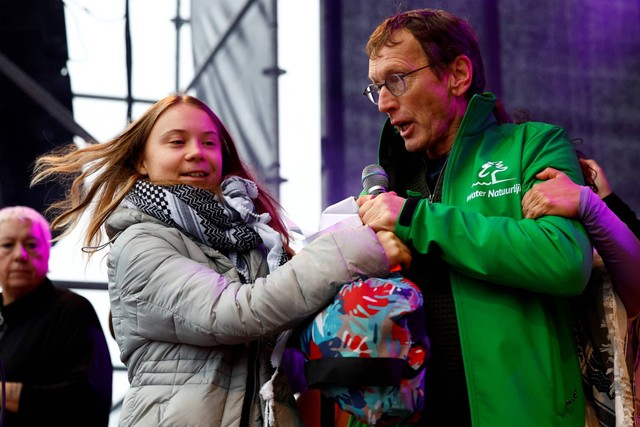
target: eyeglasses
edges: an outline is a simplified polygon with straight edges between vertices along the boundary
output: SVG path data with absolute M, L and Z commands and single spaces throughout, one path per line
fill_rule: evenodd
M 434 64 L 429 64 L 406 73 L 396 73 L 388 75 L 383 83 L 378 84 L 374 83 L 367 85 L 363 93 L 373 104 L 378 105 L 380 94 L 380 90 L 385 86 L 395 96 L 402 96 L 407 90 L 407 85 L 405 77 L 424 69 L 432 66 Z

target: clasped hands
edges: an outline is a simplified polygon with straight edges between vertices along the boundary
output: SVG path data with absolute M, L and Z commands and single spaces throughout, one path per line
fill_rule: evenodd
M 363 223 L 371 227 L 376 233 L 378 238 L 384 249 L 389 262 L 391 271 L 404 270 L 408 269 L 411 263 L 411 252 L 407 245 L 395 235 L 393 231 L 399 214 L 406 199 L 400 197 L 394 192 L 389 192 L 374 196 L 359 196 L 356 201 L 359 207 L 359 215 Z
M 359 207 L 359 215 L 363 223 L 369 226 L 376 232 L 388 258 L 392 271 L 399 269 L 407 269 L 411 262 L 411 251 L 393 232 L 399 215 L 406 200 L 392 191 L 374 196 L 367 195 L 358 197 L 356 201 Z M 565 174 L 553 168 L 547 168 L 535 176 L 544 182 L 535 185 L 523 196 L 522 207 L 525 218 L 535 219 L 545 215 L 557 215 L 569 217 L 577 216 L 580 186 L 576 184 Z

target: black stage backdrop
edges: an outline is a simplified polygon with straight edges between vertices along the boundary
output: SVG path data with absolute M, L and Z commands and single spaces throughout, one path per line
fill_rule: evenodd
M 509 112 L 527 108 L 532 119 L 556 124 L 566 128 L 571 138 L 581 138 L 584 142 L 578 147 L 602 166 L 613 188 L 636 212 L 640 212 L 640 187 L 636 183 L 640 161 L 640 10 L 640 2 L 624 0 L 552 0 L 416 1 L 322 0 L 323 80 L 323 207 L 361 191 L 360 177 L 363 166 L 376 162 L 378 136 L 384 117 L 361 93 L 367 82 L 368 61 L 364 48 L 370 34 L 383 19 L 397 11 L 425 7 L 446 9 L 469 20 L 479 36 L 488 78 L 487 88 L 503 100 Z

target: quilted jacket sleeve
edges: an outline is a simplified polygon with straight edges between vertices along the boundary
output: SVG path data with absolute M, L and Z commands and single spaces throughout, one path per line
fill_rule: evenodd
M 109 289 L 116 332 L 119 339 L 131 342 L 119 343 L 121 348 L 136 347 L 146 340 L 157 340 L 203 346 L 241 343 L 292 327 L 327 304 L 342 284 L 367 276 L 387 277 L 389 267 L 384 251 L 370 227 L 363 226 L 324 235 L 302 250 L 287 263 L 264 278 L 260 278 L 249 284 L 241 284 L 229 260 L 220 254 L 217 258 L 207 257 L 199 246 L 177 230 L 157 224 L 144 223 L 129 227 L 114 241 L 108 260 Z

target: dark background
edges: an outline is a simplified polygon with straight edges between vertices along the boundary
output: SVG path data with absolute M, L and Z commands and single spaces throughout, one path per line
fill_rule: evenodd
M 4 72 L 0 74 L 0 207 L 12 205 L 26 205 L 42 212 L 51 202 L 60 198 L 64 192 L 60 186 L 53 183 L 30 188 L 29 183 L 34 159 L 40 154 L 72 141 L 73 133 L 51 115 L 38 101 L 43 99 L 31 97 Z M 16 1 L 0 0 L 0 52 L 45 91 L 54 97 L 62 108 L 72 111 L 72 99 L 69 75 L 66 70 L 68 55 L 63 6 L 62 2 L 43 0 Z M 14 72 L 13 77 L 20 77 Z
M 488 78 L 487 89 L 501 98 L 509 112 L 523 108 L 528 110 L 532 119 L 556 124 L 566 128 L 570 137 L 583 139 L 579 149 L 595 159 L 603 168 L 612 187 L 636 212 L 640 212 L 640 189 L 635 182 L 640 159 L 640 2 L 627 0 L 499 1 L 412 1 L 326 0 L 322 2 L 323 60 L 323 156 L 324 206 L 360 192 L 360 177 L 363 166 L 377 161 L 378 134 L 385 117 L 361 94 L 367 80 L 368 62 L 364 49 L 370 34 L 383 19 L 397 11 L 428 7 L 445 9 L 468 19 L 478 34 Z
M 597 160 L 604 169 L 614 190 L 636 211 L 640 211 L 640 189 L 635 183 L 640 157 L 638 136 L 640 128 L 640 1 L 618 0 L 421 1 L 321 0 L 322 62 L 322 208 L 360 192 L 361 172 L 364 166 L 377 161 L 378 134 L 385 117 L 361 94 L 367 80 L 368 59 L 363 49 L 371 32 L 386 17 L 396 12 L 421 7 L 443 8 L 468 19 L 479 35 L 488 79 L 487 88 L 504 101 L 508 111 L 527 108 L 532 119 L 557 124 L 566 128 L 570 137 L 583 139 L 579 149 Z M 0 205 L 25 204 L 41 210 L 61 191 L 55 187 L 28 189 L 28 183 L 33 159 L 39 154 L 71 140 L 73 132 L 55 119 L 0 72 Z M 65 68 L 67 57 L 63 2 L 42 0 L 16 1 L 0 0 L 0 51 L 57 98 L 61 106 L 71 111 L 72 94 Z M 256 1 L 251 13 L 267 10 L 271 1 Z M 268 123 L 276 108 L 259 108 L 266 116 L 257 123 Z M 239 116 L 257 113 L 238 107 Z M 277 157 L 273 162 L 273 170 L 277 175 Z M 213 9 L 221 2 L 206 3 Z M 274 96 L 265 88 L 263 96 Z

